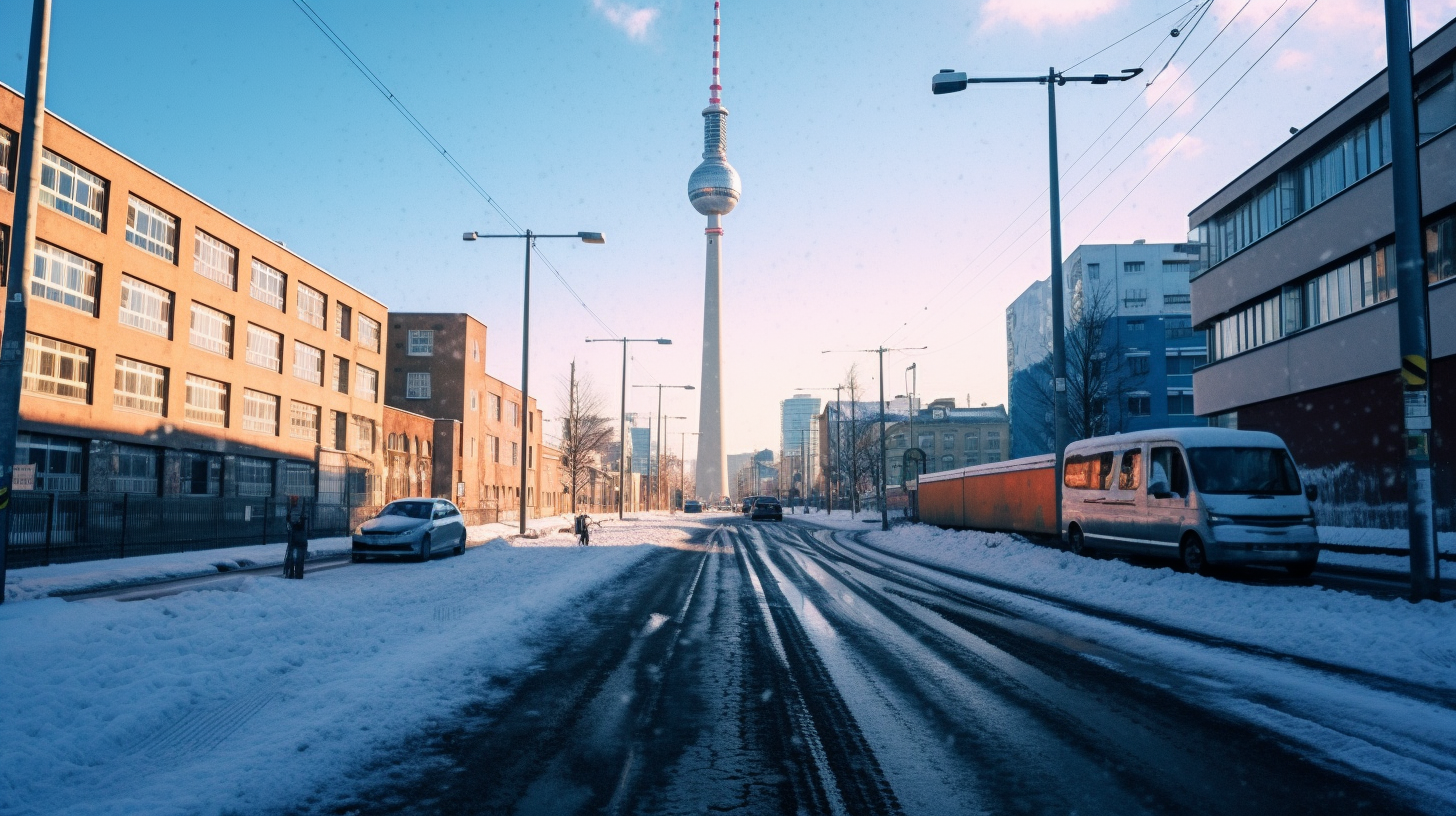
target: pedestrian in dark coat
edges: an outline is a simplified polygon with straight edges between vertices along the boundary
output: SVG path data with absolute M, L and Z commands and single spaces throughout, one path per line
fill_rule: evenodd
M 308 547 L 307 528 L 308 517 L 298 496 L 289 496 L 289 506 L 287 515 L 288 537 L 284 568 L 284 578 L 302 579 L 304 575 L 304 564 L 306 560 Z

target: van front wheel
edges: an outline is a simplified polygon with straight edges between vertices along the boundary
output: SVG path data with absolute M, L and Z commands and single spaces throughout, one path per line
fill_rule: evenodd
M 1180 563 L 1187 572 L 1204 575 L 1208 574 L 1209 568 L 1204 544 L 1197 535 L 1190 534 L 1185 537 L 1180 545 Z
M 1078 525 L 1074 524 L 1068 528 L 1068 538 L 1069 550 L 1074 554 L 1087 557 L 1094 557 L 1094 551 L 1086 545 L 1084 534 Z

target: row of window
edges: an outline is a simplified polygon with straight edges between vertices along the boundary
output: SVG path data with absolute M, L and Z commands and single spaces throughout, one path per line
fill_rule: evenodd
M 43 147 L 41 203 L 102 231 L 107 181 Z M 38 271 L 32 287 L 44 290 L 37 295 L 94 315 L 98 264 L 47 244 L 47 255 L 60 265 L 44 276 Z M 136 196 L 129 195 L 126 242 L 170 263 L 177 263 L 178 218 Z M 198 228 L 194 234 L 193 271 L 236 292 L 238 249 Z M 256 258 L 251 259 L 250 296 L 281 311 L 286 311 L 287 275 Z M 295 307 L 300 319 L 317 328 L 327 330 L 328 296 L 300 281 L 296 285 Z M 382 323 L 359 313 L 357 317 L 357 344 L 376 353 L 381 350 Z M 350 340 L 356 326 L 352 308 L 336 300 L 334 307 L 334 334 Z M 9 185 L 8 159 L 12 138 L 10 132 L 0 130 L 0 160 L 6 161 L 4 179 L 7 190 Z M 41 257 L 38 241 L 37 260 Z
M 83 439 L 21 432 L 16 439 L 16 461 L 35 465 L 35 489 L 44 491 L 73 492 L 82 490 L 86 446 Z M 128 444 L 107 445 L 106 459 L 94 473 L 106 482 L 95 487 L 110 492 L 158 495 L 163 451 L 157 448 Z M 184 450 L 176 452 L 180 473 L 179 494 L 189 496 L 221 496 L 223 483 L 223 457 L 218 454 Z M 275 461 L 263 458 L 236 456 L 231 492 L 244 497 L 267 497 L 275 494 Z M 313 496 L 315 479 L 314 466 L 303 462 L 283 462 L 277 473 L 283 492 L 288 495 Z
M 1193 403 L 1193 392 L 1191 388 L 1181 389 L 1168 389 L 1166 393 L 1167 407 L 1167 414 L 1173 416 L 1190 415 L 1194 414 Z M 1152 416 L 1152 395 L 1145 392 L 1134 392 L 1127 397 L 1127 412 L 1130 417 L 1141 417 Z
M 1165 374 L 1172 376 L 1191 375 L 1194 369 L 1207 362 L 1206 354 L 1201 352 L 1195 353 L 1167 354 L 1165 358 Z M 1151 356 L 1147 353 L 1131 353 L 1127 355 L 1128 373 L 1135 376 L 1141 376 L 1151 374 Z
M 1162 305 L 1162 311 L 1169 312 L 1188 312 L 1191 308 L 1191 296 L 1187 293 L 1168 293 L 1161 295 Z M 1124 290 L 1123 305 L 1127 308 L 1140 308 L 1146 305 L 1149 298 L 1149 294 L 1147 288 L 1128 288 Z
M 492 463 L 502 463 L 502 447 L 500 438 L 493 435 L 485 435 L 484 453 Z M 471 458 L 477 458 L 481 452 L 477 446 L 477 438 L 472 436 L 466 440 L 462 439 L 465 449 L 464 453 Z M 509 442 L 509 453 L 508 464 L 512 466 L 519 466 L 520 442 Z M 529 468 L 534 464 L 528 464 Z
M 932 431 L 916 433 L 916 447 L 928 452 L 935 450 L 937 433 Z M 964 433 L 963 450 L 968 453 L 981 451 L 983 437 L 977 432 Z M 961 436 L 959 432 L 948 431 L 939 433 L 941 447 L 943 451 L 954 451 Z M 987 430 L 984 436 L 985 450 L 999 452 L 1001 448 L 1001 432 L 997 430 Z M 907 435 L 902 433 L 891 435 L 891 447 L 906 448 Z
M 1184 279 L 1188 278 L 1192 265 L 1190 260 L 1163 260 L 1161 264 L 1162 272 L 1175 274 Z M 1128 261 L 1123 263 L 1123 275 L 1143 274 L 1146 270 L 1146 262 L 1140 261 Z M 1091 281 L 1100 279 L 1100 263 L 1086 263 L 1087 276 Z
M 432 377 L 430 372 L 406 372 L 406 398 L 413 400 L 427 400 L 432 398 Z M 490 420 L 502 421 L 502 405 L 507 407 L 508 422 L 513 427 L 519 427 L 520 419 L 520 405 L 515 402 L 504 402 L 501 395 L 486 393 L 487 409 Z M 471 411 L 479 411 L 479 392 L 471 388 L 469 392 L 469 407 Z
M 1195 240 L 1202 248 L 1201 267 L 1206 268 L 1227 258 L 1386 165 L 1392 160 L 1389 115 L 1387 111 L 1353 125 L 1334 143 L 1315 156 L 1285 170 L 1239 205 L 1206 221 L 1195 229 Z M 1420 142 L 1424 142 L 1456 124 L 1456 86 L 1449 67 L 1423 83 L 1417 94 L 1417 115 Z
M 1334 268 L 1284 286 L 1279 292 L 1268 296 L 1215 322 L 1210 329 L 1211 348 L 1215 360 L 1223 359 L 1390 300 L 1398 294 L 1393 243 L 1376 248 Z M 1425 229 L 1425 261 L 1428 285 L 1456 277 L 1456 218 L 1446 217 Z

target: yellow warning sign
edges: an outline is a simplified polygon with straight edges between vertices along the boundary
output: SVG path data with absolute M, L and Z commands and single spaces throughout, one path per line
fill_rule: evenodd
M 1427 360 L 1419 355 L 1405 355 L 1402 361 L 1401 375 L 1408 386 L 1421 386 L 1427 383 L 1428 375 Z

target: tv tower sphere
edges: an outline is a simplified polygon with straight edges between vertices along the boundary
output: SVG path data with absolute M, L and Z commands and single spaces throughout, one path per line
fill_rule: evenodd
M 741 191 L 740 176 L 726 159 L 726 121 L 729 111 L 716 101 L 704 109 L 702 114 L 705 118 L 705 145 L 703 160 L 691 174 L 688 184 L 689 203 L 702 215 L 725 215 L 732 211 L 738 202 Z

